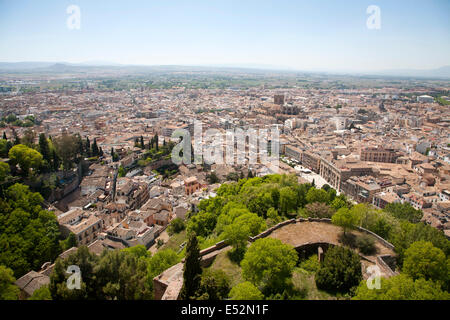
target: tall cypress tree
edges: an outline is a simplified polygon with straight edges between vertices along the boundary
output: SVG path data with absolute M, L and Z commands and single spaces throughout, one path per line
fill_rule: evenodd
M 46 160 L 49 164 L 51 161 L 51 157 L 50 150 L 49 146 L 48 141 L 44 133 L 41 133 L 39 136 L 39 150 L 42 155 L 44 160 Z
M 197 292 L 200 287 L 201 277 L 202 270 L 200 264 L 201 257 L 200 256 L 200 251 L 198 241 L 196 234 L 193 231 L 189 236 L 189 238 L 186 247 L 186 255 L 185 262 L 183 270 L 183 286 L 180 293 L 182 300 L 190 300 L 194 298 Z
M 60 161 L 58 156 L 55 150 L 56 149 L 52 149 L 52 160 L 53 170 L 56 171 L 59 169 Z
M 21 141 L 18 135 L 17 134 L 17 133 L 14 129 L 13 133 L 14 139 L 13 145 L 17 145 L 21 143 Z
M 158 136 L 156 133 L 155 137 L 156 151 L 159 151 L 159 142 L 158 139 L 159 141 Z
M 142 134 L 140 137 L 140 148 L 143 149 L 144 149 L 144 140 Z
M 95 137 L 91 148 L 92 150 L 92 156 L 97 156 L 99 154 L 99 150 L 97 144 L 96 139 Z
M 6 140 L 7 140 L 7 137 L 5 132 L 3 132 L 3 139 Z
M 85 151 L 87 156 L 90 156 L 91 150 L 90 141 L 88 137 L 86 137 L 85 147 Z

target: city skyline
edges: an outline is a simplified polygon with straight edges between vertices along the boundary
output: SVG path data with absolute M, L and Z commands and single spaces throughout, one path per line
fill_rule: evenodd
M 167 3 L 153 3 L 137 1 L 133 3 L 72 1 L 28 3 L 19 1 L 12 3 L 0 2 L 0 33 L 3 39 L 0 43 L 0 62 L 34 61 L 80 63 L 96 61 L 111 64 L 136 65 L 179 65 L 256 67 L 311 71 L 342 72 L 380 72 L 393 69 L 435 69 L 450 65 L 448 36 L 450 28 L 446 13 L 450 7 L 448 2 L 442 1 L 418 2 L 356 1 L 313 3 L 306 2 L 290 3 L 286 1 L 275 3 L 271 1 L 258 2 L 248 1 L 240 5 L 233 1 L 225 3 L 185 3 L 178 1 Z M 369 29 L 367 7 L 376 5 L 380 11 L 379 29 Z M 72 5 L 78 6 L 80 10 L 79 28 L 69 28 L 68 20 L 74 13 L 66 10 Z

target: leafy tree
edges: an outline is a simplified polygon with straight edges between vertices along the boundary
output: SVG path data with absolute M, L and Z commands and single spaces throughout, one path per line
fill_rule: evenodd
M 227 298 L 230 290 L 230 280 L 226 273 L 223 270 L 207 269 L 203 271 L 201 278 L 200 288 L 197 294 L 199 300 L 223 300 Z
M 341 208 L 345 207 L 349 207 L 349 204 L 347 200 L 343 194 L 341 194 L 333 199 L 330 205 L 333 209 L 337 211 L 338 210 Z
M 72 253 L 65 259 L 57 258 L 55 264 L 54 269 L 50 276 L 50 280 L 49 289 L 53 300 L 71 300 L 104 298 L 104 294 L 101 287 L 99 285 L 94 270 L 99 261 L 99 257 L 89 251 L 85 245 L 79 247 L 76 251 Z M 80 267 L 81 277 L 80 289 L 69 289 L 67 286 L 67 281 L 71 274 L 67 273 L 68 267 L 74 265 Z
M 112 300 L 135 300 L 148 299 L 152 298 L 152 289 L 147 280 L 147 263 L 145 257 L 140 257 L 130 251 L 118 250 L 111 251 L 105 250 L 102 255 L 94 270 L 96 284 L 97 288 L 101 288 L 101 292 L 97 293 L 97 297 Z
M 305 211 L 308 215 L 309 217 L 320 218 L 331 218 L 334 212 L 327 204 L 319 202 L 313 202 L 315 203 L 310 203 L 305 206 Z
M 187 226 L 187 232 L 194 232 L 200 236 L 206 236 L 210 234 L 214 229 L 216 225 L 217 221 L 217 216 L 214 212 L 204 211 L 200 211 L 189 219 Z
M 29 300 L 52 300 L 51 294 L 48 285 L 43 285 L 45 286 L 42 286 L 33 292 L 32 296 L 27 299 Z
M 344 235 L 346 235 L 346 231 L 349 229 L 353 228 L 357 225 L 359 220 L 359 216 L 354 213 L 356 212 L 349 210 L 350 209 L 344 207 L 344 208 L 339 209 L 332 217 L 332 223 L 343 228 Z
M 277 224 L 282 221 L 282 220 L 277 211 L 275 208 L 271 207 L 267 212 L 267 226 L 269 226 L 269 227 Z
M 309 258 L 305 260 L 300 263 L 299 267 L 309 272 L 315 273 L 320 269 L 320 265 L 317 254 L 314 254 L 309 257 Z
M 3 158 L 7 158 L 8 156 L 9 151 L 12 147 L 12 146 L 11 142 L 5 139 L 1 139 L 0 142 L 0 157 Z
M 421 278 L 421 279 L 414 280 L 404 274 L 401 274 L 387 279 L 381 277 L 381 284 L 380 289 L 369 289 L 365 280 L 362 281 L 356 290 L 356 295 L 351 299 L 358 300 L 450 300 L 450 294 L 442 290 L 439 284 Z
M 180 295 L 183 300 L 190 300 L 194 297 L 200 286 L 202 270 L 200 264 L 201 257 L 200 256 L 200 251 L 196 234 L 190 232 L 186 247 L 186 256 L 183 271 L 183 285 L 181 290 Z
M 186 226 L 183 220 L 179 218 L 176 218 L 172 220 L 168 228 L 168 232 L 169 234 L 173 234 L 178 233 L 184 230 Z
M 165 270 L 174 265 L 178 263 L 180 259 L 176 252 L 171 249 L 165 249 L 157 251 L 154 256 L 148 259 L 148 273 L 151 280 Z
M 2 182 L 6 179 L 10 172 L 10 168 L 9 165 L 3 162 L 0 162 L 0 182 Z
M 450 256 L 450 241 L 445 236 L 443 232 L 423 223 L 413 224 L 403 220 L 399 225 L 390 232 L 389 237 L 390 242 L 394 245 L 397 256 L 397 264 L 401 267 L 403 263 L 405 251 L 416 241 L 429 241 L 436 247 L 442 250 L 446 256 Z
M 362 278 L 361 265 L 359 256 L 351 250 L 343 247 L 335 246 L 336 247 L 329 248 L 325 254 L 324 260 L 319 270 L 316 274 L 315 280 L 318 288 L 321 289 L 333 292 L 348 292 L 353 287 L 358 285 Z
M 5 198 L 0 200 L 0 264 L 6 265 L 13 269 L 15 276 L 19 277 L 23 275 L 31 269 L 39 270 L 43 263 L 54 260 L 60 252 L 60 247 L 58 242 L 59 234 L 59 227 L 55 214 L 42 209 L 43 197 L 38 193 L 30 192 L 28 186 L 22 185 L 17 183 L 5 190 Z
M 447 259 L 444 253 L 441 249 L 434 247 L 432 243 L 428 241 L 416 241 L 405 252 L 405 258 L 403 266 L 403 272 L 415 280 L 423 277 L 426 280 L 432 280 L 437 282 L 446 283 L 450 280 L 448 267 L 450 266 L 450 260 Z
M 78 138 L 74 135 L 70 135 L 65 132 L 60 136 L 53 139 L 53 143 L 56 149 L 58 156 L 61 158 L 63 166 L 66 171 L 71 169 L 76 161 L 77 161 L 79 149 L 78 144 Z
M 2 265 L 0 265 L 0 300 L 17 300 L 19 296 L 20 291 L 19 289 L 15 284 L 16 279 L 15 278 L 13 272 L 13 270 Z
M 279 195 L 280 197 L 279 202 L 280 212 L 285 215 L 293 211 L 295 211 L 297 204 L 297 193 L 290 187 L 285 187 L 281 189 L 280 188 Z
M 306 198 L 307 202 L 310 203 L 316 202 L 327 203 L 329 202 L 329 197 L 328 193 L 324 190 L 322 189 L 310 188 L 307 193 Z
M 247 213 L 237 217 L 232 224 L 226 226 L 222 235 L 227 242 L 233 246 L 233 251 L 230 252 L 230 257 L 235 261 L 241 261 L 246 247 L 249 236 L 253 236 L 261 232 L 266 226 L 264 220 L 260 217 L 253 213 Z
M 232 288 L 229 294 L 229 298 L 232 300 L 263 300 L 264 296 L 257 287 L 250 282 L 249 281 L 245 281 Z
M 246 208 L 244 204 L 239 203 L 231 201 L 224 206 L 220 212 L 220 214 L 217 219 L 217 223 L 215 229 L 216 233 L 220 235 L 224 231 L 226 227 L 232 224 L 236 218 L 242 215 L 250 213 L 250 211 Z
M 131 247 L 122 249 L 122 251 L 133 255 L 137 257 L 138 258 L 149 258 L 151 257 L 151 253 L 148 251 L 144 245 L 138 245 Z
M 243 277 L 257 286 L 262 286 L 267 289 L 277 291 L 285 287 L 286 282 L 291 276 L 298 259 L 296 251 L 292 246 L 282 243 L 280 240 L 272 238 L 263 238 L 255 241 L 249 248 L 245 254 L 244 258 L 241 263 Z
M 41 154 L 35 150 L 24 145 L 18 144 L 11 148 L 9 152 L 9 157 L 12 165 L 14 166 L 18 164 L 25 175 L 29 174 L 31 168 L 35 169 L 39 168 L 42 162 L 43 158 Z
M 20 142 L 30 148 L 32 148 L 34 147 L 34 143 L 36 136 L 35 132 L 29 129 L 27 129 L 24 133 Z
M 62 243 L 62 250 L 64 251 L 69 249 L 73 247 L 77 247 L 78 245 L 78 243 L 76 235 L 71 232 L 70 232 L 67 238 L 68 239 L 63 240 Z
M 384 209 L 385 211 L 390 213 L 395 217 L 399 219 L 404 219 L 410 222 L 415 223 L 419 223 L 424 213 L 420 210 L 416 210 L 411 204 L 407 203 L 388 203 Z

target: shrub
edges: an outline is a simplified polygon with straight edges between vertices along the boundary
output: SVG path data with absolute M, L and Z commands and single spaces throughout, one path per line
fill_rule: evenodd
M 231 289 L 229 296 L 231 300 L 263 300 L 265 296 L 261 293 L 259 289 L 250 282 L 246 281 L 246 282 L 241 283 Z
M 168 231 L 169 235 L 174 235 L 172 234 L 178 233 L 184 230 L 185 228 L 185 224 L 183 220 L 179 218 L 174 218 L 176 219 L 172 220 L 168 228 Z
M 318 260 L 318 255 L 314 254 L 315 255 L 312 255 L 307 259 L 301 262 L 299 266 L 301 268 L 309 272 L 310 272 L 314 273 L 318 271 L 320 267 L 320 264 Z
M 347 248 L 337 246 L 328 249 L 325 255 L 324 261 L 315 277 L 317 288 L 333 292 L 349 292 L 351 288 L 358 286 L 362 278 L 360 258 L 356 253 Z
M 375 242 L 371 237 L 367 235 L 363 235 L 363 236 L 358 237 L 356 241 L 356 245 L 360 252 L 364 254 L 365 255 L 371 255 L 377 252 Z

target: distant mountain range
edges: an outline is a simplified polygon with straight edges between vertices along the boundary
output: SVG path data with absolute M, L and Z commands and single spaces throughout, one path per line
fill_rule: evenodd
M 105 71 L 109 69 L 124 72 L 149 71 L 155 70 L 159 71 L 176 70 L 209 70 L 213 71 L 228 70 L 253 70 L 254 72 L 269 71 L 294 72 L 340 74 L 363 76 L 379 76 L 400 77 L 423 78 L 450 79 L 450 66 L 445 66 L 435 69 L 426 69 L 422 70 L 416 69 L 396 69 L 377 71 L 345 72 L 333 71 L 325 72 L 327 71 L 297 70 L 291 68 L 266 65 L 246 64 L 210 65 L 206 66 L 162 65 L 125 65 L 116 63 L 100 61 L 91 61 L 80 63 L 54 62 L 0 62 L 0 72 L 22 72 L 26 71 L 33 72 L 62 72 L 66 73 L 75 72 L 73 73 L 101 70 Z
M 407 77 L 415 77 L 438 78 L 450 78 L 450 66 L 445 66 L 435 69 L 422 70 L 416 69 L 399 69 L 387 70 L 376 72 L 371 72 L 371 74 L 376 75 L 398 76 Z

